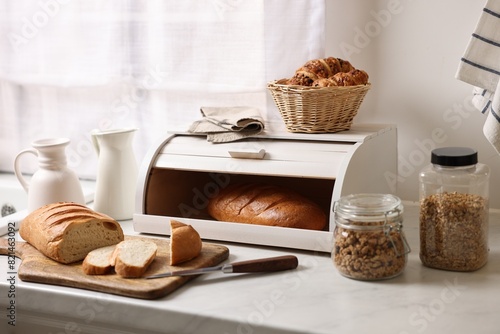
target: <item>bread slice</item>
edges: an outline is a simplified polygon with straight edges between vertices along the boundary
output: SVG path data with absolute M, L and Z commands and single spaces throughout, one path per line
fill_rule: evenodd
M 22 221 L 19 232 L 21 237 L 46 256 L 58 262 L 65 263 L 70 263 L 83 260 L 91 250 L 116 244 L 125 239 L 120 223 L 108 216 L 97 212 L 85 206 L 70 202 L 59 202 L 43 206 L 32 212 Z
M 144 239 L 128 239 L 121 242 L 116 246 L 111 258 L 110 262 L 114 267 L 116 273 L 125 278 L 132 278 L 141 277 L 146 271 L 156 256 L 158 245 L 152 241 Z
M 111 264 L 111 257 L 115 249 L 116 245 L 112 245 L 96 249 L 88 253 L 84 260 L 82 264 L 82 269 L 85 274 L 90 275 L 102 275 L 110 273 L 114 267 Z
M 170 250 L 170 265 L 177 265 L 195 258 L 201 253 L 202 243 L 199 233 L 191 226 L 171 219 L 170 223 L 171 227 Z

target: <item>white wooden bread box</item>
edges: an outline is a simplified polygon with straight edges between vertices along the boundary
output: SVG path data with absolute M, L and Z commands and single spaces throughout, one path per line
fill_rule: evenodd
M 208 143 L 205 136 L 176 133 L 170 134 L 149 152 L 140 168 L 133 221 L 135 232 L 170 235 L 170 218 L 192 225 L 200 234 L 203 239 L 215 240 L 328 252 L 332 249 L 334 222 L 332 211 L 335 201 L 345 195 L 364 192 L 393 193 L 387 175 L 397 175 L 397 131 L 394 125 L 368 125 L 352 125 L 352 130 L 329 134 L 305 134 L 282 132 L 264 133 L 258 137 L 230 143 L 216 144 Z M 325 231 L 318 231 L 217 221 L 205 213 L 208 199 L 230 183 L 244 181 L 267 183 L 286 186 L 318 203 L 329 217 L 329 223 Z

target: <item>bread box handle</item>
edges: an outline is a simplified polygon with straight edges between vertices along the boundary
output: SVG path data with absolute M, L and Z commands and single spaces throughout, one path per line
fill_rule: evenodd
M 239 149 L 237 150 L 232 150 L 228 151 L 228 152 L 232 158 L 255 159 L 263 159 L 266 153 L 265 149 L 255 150 L 257 149 Z

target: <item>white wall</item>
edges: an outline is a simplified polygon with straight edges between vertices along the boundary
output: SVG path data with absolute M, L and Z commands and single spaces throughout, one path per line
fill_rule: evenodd
M 455 79 L 455 72 L 486 1 L 454 0 L 417 0 L 378 0 L 374 1 L 360 0 L 327 0 L 327 55 L 348 59 L 357 67 L 365 69 L 369 73 L 372 86 L 355 120 L 358 123 L 394 123 L 398 126 L 399 180 L 396 193 L 404 200 L 418 200 L 418 171 L 430 161 L 430 151 L 433 147 L 452 146 L 468 146 L 477 149 L 480 162 L 488 164 L 492 170 L 490 186 L 490 208 L 500 208 L 500 156 L 483 136 L 482 129 L 486 117 L 470 105 L 472 86 Z

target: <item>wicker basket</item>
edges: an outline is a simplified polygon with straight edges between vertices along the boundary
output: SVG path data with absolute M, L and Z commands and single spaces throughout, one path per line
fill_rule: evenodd
M 312 87 L 283 84 L 285 79 L 271 82 L 267 86 L 279 110 L 289 132 L 314 133 L 331 133 L 350 129 L 353 120 L 366 94 L 371 87 L 369 83 L 365 85 L 338 87 Z

